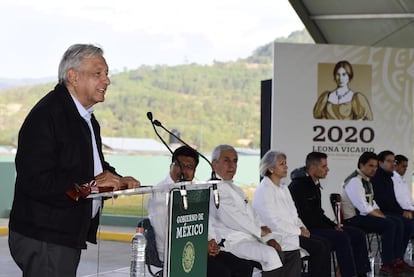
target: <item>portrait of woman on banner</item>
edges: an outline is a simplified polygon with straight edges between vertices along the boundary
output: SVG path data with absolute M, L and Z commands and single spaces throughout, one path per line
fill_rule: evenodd
M 354 76 L 352 65 L 347 61 L 343 60 L 336 63 L 333 72 L 334 81 L 336 82 L 336 89 L 325 91 L 318 97 L 313 109 L 313 115 L 315 119 L 347 120 L 373 120 L 373 114 L 368 100 L 363 93 L 354 91 L 350 87 L 350 83 Z

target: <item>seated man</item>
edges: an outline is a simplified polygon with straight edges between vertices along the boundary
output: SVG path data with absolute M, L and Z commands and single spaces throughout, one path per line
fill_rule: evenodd
M 296 206 L 299 216 L 303 222 L 309 229 L 311 233 L 327 239 L 331 242 L 334 248 L 342 277 L 361 276 L 365 276 L 370 270 L 366 240 L 364 232 L 356 228 L 348 227 L 340 227 L 325 215 L 321 202 L 321 193 L 319 180 L 325 178 L 329 170 L 327 160 L 327 154 L 319 152 L 312 152 L 307 155 L 305 163 L 305 167 L 295 169 L 291 174 L 292 181 L 289 187 L 291 194 Z
M 214 277 L 220 276 L 229 277 L 251 277 L 253 269 L 249 262 L 238 258 L 230 253 L 221 251 L 215 239 L 214 229 L 209 221 L 209 233 L 207 271 L 207 277 Z M 168 188 L 170 185 L 183 180 L 189 181 L 193 180 L 196 168 L 199 161 L 199 154 L 193 149 L 187 146 L 181 146 L 174 151 L 172 158 L 172 163 L 170 167 L 170 172 L 164 180 L 160 182 L 157 186 L 161 186 Z M 166 193 L 157 192 L 153 194 L 149 200 L 147 206 L 149 218 L 154 229 L 157 249 L 161 260 L 164 260 L 165 228 L 168 223 L 167 218 L 168 207 L 166 203 Z
M 219 145 L 214 150 L 212 154 L 212 164 L 215 171 L 223 181 L 218 184 L 218 189 L 220 197 L 220 206 L 217 210 L 210 201 L 211 206 L 210 212 L 214 219 L 215 229 L 225 241 L 223 243 L 225 251 L 230 252 L 240 258 L 254 261 L 260 264 L 263 271 L 262 276 L 267 277 L 292 276 L 290 275 L 283 275 L 281 258 L 278 253 L 282 253 L 280 246 L 274 239 L 274 235 L 268 227 L 261 222 L 248 202 L 244 192 L 233 183 L 233 178 L 236 172 L 238 158 L 235 149 L 229 145 Z
M 394 153 L 388 150 L 378 153 L 378 167 L 374 175 L 371 179 L 374 193 L 374 198 L 379 207 L 384 214 L 399 217 L 403 223 L 404 228 L 403 233 L 403 248 L 401 251 L 403 256 L 407 245 L 414 228 L 414 222 L 412 219 L 412 213 L 411 209 L 403 209 L 396 198 L 394 182 L 392 178 L 395 165 L 395 158 Z
M 413 219 L 414 203 L 411 195 L 410 186 L 404 178 L 408 165 L 408 158 L 403 155 L 399 154 L 395 156 L 395 166 L 394 171 L 392 177 L 394 191 L 396 199 L 400 206 L 406 211 L 410 211 L 410 213 L 407 213 L 408 218 Z
M 370 180 L 375 174 L 378 163 L 376 154 L 372 152 L 365 152 L 359 157 L 358 164 L 358 169 L 345 179 L 343 187 L 342 197 L 342 201 L 344 224 L 348 226 L 354 226 L 360 228 L 366 232 L 372 232 L 381 234 L 381 238 L 382 250 L 381 255 L 382 265 L 379 272 L 386 274 L 397 275 L 404 271 L 412 271 L 411 267 L 403 261 L 404 244 L 403 239 L 404 228 L 402 220 L 396 216 L 386 215 L 380 210 L 375 201 L 373 189 Z

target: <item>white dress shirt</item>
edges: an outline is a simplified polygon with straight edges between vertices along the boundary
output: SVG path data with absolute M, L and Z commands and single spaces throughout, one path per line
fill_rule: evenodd
M 378 205 L 376 203 L 374 199 L 371 206 L 366 199 L 365 191 L 362 182 L 360 178 L 363 178 L 359 175 L 349 180 L 349 182 L 345 185 L 344 190 L 346 193 L 353 206 L 360 212 L 360 215 L 365 216 L 372 212 L 375 209 L 379 209 Z M 347 219 L 346 215 L 345 214 L 345 210 L 343 210 L 345 219 Z
M 270 178 L 265 176 L 257 188 L 253 200 L 253 206 L 259 216 L 264 223 L 266 225 L 275 233 L 277 240 L 281 246 L 283 251 L 290 251 L 300 249 L 299 242 L 299 236 L 301 233 L 300 227 L 305 227 L 303 223 L 298 216 L 296 208 L 287 185 L 282 183 L 279 185 L 275 185 Z
M 71 94 L 71 96 L 75 103 L 78 111 L 80 115 L 84 118 L 88 125 L 90 130 L 93 150 L 94 170 L 94 176 L 96 176 L 104 171 L 103 170 L 102 164 L 100 159 L 95 136 L 91 121 L 91 117 L 93 112 L 93 108 L 92 107 L 87 110 L 83 107 L 81 103 Z M 92 218 L 94 218 L 100 210 L 102 200 L 99 196 L 99 198 L 95 198 L 93 199 L 92 208 Z
M 398 172 L 394 171 L 393 174 L 392 178 L 394 186 L 394 190 L 395 196 L 397 201 L 404 210 L 409 210 L 413 211 L 414 209 L 414 203 L 412 198 L 412 194 L 409 188 L 409 186 L 403 176 L 401 176 Z

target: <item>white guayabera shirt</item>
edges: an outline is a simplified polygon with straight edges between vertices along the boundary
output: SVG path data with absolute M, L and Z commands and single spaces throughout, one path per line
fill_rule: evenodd
M 409 188 L 409 186 L 403 177 L 398 172 L 394 171 L 393 174 L 392 178 L 394 186 L 394 191 L 397 202 L 400 204 L 401 208 L 405 210 L 409 210 L 413 211 L 414 209 L 414 203 L 412 199 L 411 192 Z

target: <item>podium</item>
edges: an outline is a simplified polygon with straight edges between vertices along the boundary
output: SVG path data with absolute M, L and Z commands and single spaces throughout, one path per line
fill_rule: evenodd
M 169 195 L 166 207 L 168 210 L 168 217 L 166 229 L 166 239 L 163 276 L 168 277 L 206 277 L 207 267 L 208 228 L 210 193 L 211 187 L 219 182 L 217 180 L 204 182 L 182 182 L 171 184 L 168 188 L 164 187 L 150 186 L 142 186 L 138 188 L 92 194 L 87 198 L 112 197 L 127 195 L 164 193 Z M 187 195 L 188 205 L 187 209 L 185 209 L 181 193 L 184 188 Z

